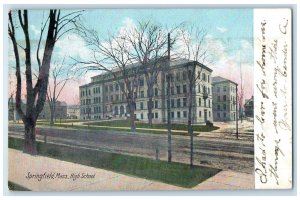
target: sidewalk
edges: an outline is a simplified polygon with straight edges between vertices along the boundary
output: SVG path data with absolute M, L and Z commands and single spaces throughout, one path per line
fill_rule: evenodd
M 9 149 L 9 172 L 8 179 L 12 182 L 34 191 L 121 191 L 128 190 L 132 191 L 137 190 L 188 190 L 188 189 L 154 181 L 130 176 L 117 173 L 101 169 L 63 161 L 41 156 L 32 156 L 13 149 Z M 254 189 L 254 175 L 241 173 L 230 171 L 221 171 L 221 172 L 196 186 L 191 190 L 228 189 Z M 44 174 L 45 172 L 49 174 L 55 174 L 55 179 L 47 178 L 39 180 L 36 178 L 26 178 L 30 172 L 30 174 Z M 82 177 L 75 180 L 71 178 L 64 178 L 64 175 L 72 176 L 72 174 L 89 174 L 83 178 Z M 61 175 L 57 176 L 58 172 Z

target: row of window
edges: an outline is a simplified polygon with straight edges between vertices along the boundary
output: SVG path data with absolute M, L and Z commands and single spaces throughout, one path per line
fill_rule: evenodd
M 100 93 L 100 87 L 95 87 L 97 88 L 93 88 L 93 94 L 97 94 Z
M 225 112 L 227 108 L 226 105 L 227 104 L 223 104 L 223 109 Z M 217 105 L 217 110 L 220 111 L 221 109 L 221 105 Z
M 170 107 L 173 108 L 175 108 L 175 100 L 176 102 L 176 106 L 177 108 L 186 107 L 187 105 L 187 98 L 182 98 L 182 102 L 180 98 L 177 99 L 171 99 L 170 103 Z M 209 99 L 207 100 L 199 98 L 199 103 L 198 101 L 199 106 L 203 106 L 205 107 L 207 106 L 206 102 L 208 102 L 208 106 L 210 109 L 211 105 L 211 101 Z M 144 108 L 144 102 L 140 102 L 140 110 L 143 110 Z M 158 101 L 156 101 L 158 100 L 154 101 L 154 108 L 158 108 Z M 168 104 L 168 99 L 166 102 L 167 106 Z M 149 103 L 150 102 L 147 102 L 147 108 Z M 202 103 L 203 100 L 203 105 Z M 153 109 L 153 104 L 152 107 Z
M 91 103 L 91 99 L 85 99 L 81 100 L 81 105 L 90 105 Z
M 86 114 L 91 114 L 91 108 L 81 108 L 81 113 Z
M 231 110 L 235 110 L 235 106 L 232 104 L 230 104 L 230 108 Z M 226 104 L 223 104 L 223 110 L 226 111 L 227 109 L 227 108 Z M 221 105 L 217 105 L 217 110 L 220 111 L 221 109 Z
M 91 94 L 91 90 L 89 89 L 87 90 L 82 90 L 80 93 L 80 95 L 81 97 L 86 96 L 90 96 Z M 100 93 L 100 87 L 97 87 L 93 88 L 93 94 L 97 94 Z
M 175 118 L 175 113 L 176 113 L 176 117 L 177 119 L 182 118 L 187 118 L 187 111 L 181 111 L 183 112 L 178 111 L 178 112 L 171 112 L 169 113 L 172 120 L 173 119 Z M 152 113 L 152 118 L 155 119 L 159 118 L 159 113 L 155 112 L 156 113 Z M 92 114 L 89 111 L 84 109 L 82 112 L 84 114 Z M 144 119 L 144 113 L 141 113 L 140 115 L 140 119 Z M 100 114 L 99 116 L 95 115 L 94 118 L 95 119 L 101 119 L 101 118 Z M 202 111 L 199 111 L 199 117 L 200 117 L 204 116 L 202 115 Z M 208 115 L 209 119 L 211 117 L 211 113 L 209 110 Z M 224 118 L 226 118 L 226 113 L 223 113 Z M 218 113 L 218 118 L 220 118 L 220 113 Z M 149 116 L 149 112 L 147 115 L 147 119 Z M 100 113 L 98 112 L 93 112 L 96 113 Z M 85 117 L 84 118 L 85 120 Z
M 176 118 L 182 118 L 180 117 L 187 118 L 187 111 L 178 111 L 176 112 L 171 112 L 168 114 L 171 114 L 171 119 L 174 119 L 175 117 L 175 113 L 176 113 Z M 81 111 L 82 114 L 92 114 L 91 112 L 91 108 L 82 108 Z M 93 114 L 96 114 L 101 112 L 101 107 L 94 107 L 94 111 Z M 154 113 L 152 113 L 152 118 L 158 118 L 158 113 L 156 112 Z M 199 111 L 199 117 L 201 118 L 203 117 L 203 115 L 202 111 Z M 140 115 L 140 119 L 144 119 L 144 115 L 142 112 Z M 209 119 L 211 116 L 211 111 L 207 111 Z M 113 114 L 119 115 L 119 111 L 115 111 L 117 112 Z M 123 114 L 124 114 L 124 110 L 120 112 Z M 218 113 L 218 118 L 220 115 L 220 113 Z M 226 118 L 226 113 L 224 115 Z M 112 108 L 111 106 L 111 110 L 112 112 Z M 206 110 L 204 113 L 206 114 Z M 108 108 L 105 109 L 108 110 Z M 204 116 L 204 117 L 208 117 L 206 116 Z M 182 116 L 181 114 L 182 112 Z M 148 117 L 148 114 L 147 115 Z M 95 119 L 95 116 L 94 117 Z
M 91 93 L 90 89 L 88 90 L 82 90 L 80 96 L 82 97 L 83 96 L 87 96 L 91 95 Z
M 176 88 L 176 94 L 181 94 L 181 91 L 182 91 L 183 94 L 186 94 L 187 92 L 187 85 L 182 85 L 182 90 L 181 90 L 181 86 L 179 85 L 177 85 Z M 202 87 L 199 85 L 198 86 L 198 93 L 202 93 L 200 92 L 210 94 L 210 88 L 206 86 L 202 86 Z M 172 87 L 170 87 L 170 94 L 173 95 L 175 94 L 175 90 L 173 89 L 175 89 L 172 85 Z M 169 90 L 167 87 L 167 92 L 168 94 Z M 201 89 L 201 87 L 202 88 L 202 92 Z
M 143 90 L 139 92 L 139 97 L 142 98 L 146 97 L 147 96 Z M 158 96 L 159 92 L 158 93 L 158 88 L 154 88 L 153 92 L 152 90 L 154 96 Z M 135 95 L 136 97 L 136 92 Z
M 160 115 L 156 112 L 154 113 L 152 113 L 152 118 L 157 119 L 159 116 Z M 181 112 L 179 111 L 175 113 L 177 114 L 177 117 L 175 118 L 181 118 Z M 183 112 L 183 118 L 187 118 L 187 111 L 183 111 L 182 114 Z M 174 119 L 175 117 L 175 116 L 174 112 L 169 113 L 167 114 L 171 114 L 171 119 Z M 140 119 L 144 119 L 144 113 L 141 113 L 140 115 Z M 147 115 L 148 119 L 149 117 L 149 112 Z
M 94 113 L 101 113 L 101 107 L 99 105 L 98 107 L 94 107 Z
M 208 107 L 207 106 L 206 102 L 208 102 L 208 106 L 210 109 L 211 105 L 211 100 L 210 99 L 206 100 L 206 99 L 199 98 L 198 103 L 199 107 L 200 106 Z M 203 103 L 202 105 L 202 101 L 203 99 Z
M 152 108 L 158 109 L 156 108 L 158 108 L 158 101 L 156 100 L 157 101 L 152 101 Z M 144 102 L 140 102 L 140 110 L 143 110 L 144 108 Z M 147 103 L 147 108 L 149 104 L 149 100 Z M 153 108 L 153 103 L 154 103 L 154 107 Z M 146 109 L 146 108 L 145 107 L 145 109 Z
M 109 92 L 119 91 L 121 86 L 122 89 L 124 87 L 124 83 L 120 84 L 120 86 L 116 83 L 117 84 L 105 85 L 105 92 L 111 91 Z M 179 71 L 176 75 L 176 80 L 178 81 L 187 79 L 187 72 L 182 72 L 182 78 L 181 78 L 180 74 L 181 74 Z M 87 96 L 91 95 L 91 90 L 89 89 L 87 90 L 82 90 L 80 96 Z M 205 74 L 206 73 L 202 73 L 202 81 L 207 81 L 209 84 L 210 82 L 210 76 Z M 97 94 L 101 92 L 100 87 L 97 87 L 93 88 L 93 94 Z M 142 78 L 143 79 L 139 79 L 139 86 L 142 87 L 144 86 L 144 79 Z M 187 91 L 186 85 L 184 85 L 183 88 L 183 93 L 186 93 Z M 177 94 L 180 94 L 180 86 L 178 87 L 177 85 Z M 171 82 L 173 82 L 174 81 L 173 76 L 172 74 L 171 76 Z M 154 93 L 157 95 L 158 95 L 158 91 Z M 206 91 L 206 88 L 204 88 L 203 91 Z M 200 85 L 199 87 L 199 94 L 200 92 Z M 200 80 L 200 76 L 198 73 L 199 78 Z M 208 89 L 208 94 L 209 92 L 209 87 Z M 171 92 L 172 94 L 172 89 Z
M 115 84 L 113 85 L 112 83 L 111 85 L 107 86 L 109 85 L 105 85 L 105 92 L 111 91 L 109 92 L 118 91 L 119 91 L 120 87 L 119 84 Z M 123 82 L 121 85 L 121 88 L 125 87 L 124 86 Z
M 210 94 L 210 87 L 208 87 L 204 85 L 201 87 L 201 85 L 198 85 L 198 93 L 202 93 L 200 92 Z M 201 90 L 202 87 L 202 92 Z
M 105 99 L 108 103 L 109 99 L 111 101 L 117 101 L 122 100 L 122 102 L 125 98 L 124 99 L 124 94 L 121 95 L 118 94 L 114 95 L 110 95 L 110 99 L 109 96 L 106 96 Z M 99 97 L 95 97 L 94 100 L 94 104 L 100 103 L 101 102 L 101 98 Z M 144 91 L 140 91 L 140 98 L 144 98 L 145 96 L 145 95 Z M 85 100 L 81 100 L 81 105 L 88 105 L 87 101 Z M 158 90 L 156 87 L 154 91 L 154 96 L 158 96 Z M 134 96 L 136 98 L 137 98 L 137 94 L 135 91 Z
M 152 113 L 152 118 L 157 119 L 159 116 L 160 115 L 156 112 L 154 113 Z M 140 119 L 144 119 L 144 113 L 141 113 L 140 115 Z M 147 118 L 149 118 L 149 113 L 147 113 Z
M 90 107 L 86 107 L 88 108 L 81 108 L 80 111 L 82 114 L 92 114 L 92 108 Z M 101 113 L 102 111 L 101 112 L 101 107 L 99 106 L 95 107 L 93 107 L 93 113 Z M 105 112 L 109 111 L 112 112 L 112 106 L 105 106 L 104 108 L 104 112 Z
M 220 92 L 221 90 L 222 89 L 218 86 L 216 87 L 214 87 L 213 90 L 217 89 L 216 90 L 216 92 Z M 235 87 L 231 86 L 230 85 L 230 90 L 231 92 L 235 92 L 236 91 Z M 227 90 L 227 86 L 223 86 L 223 92 L 226 92 Z
M 227 113 L 225 112 L 222 113 L 223 114 L 222 117 L 224 119 L 228 118 L 226 117 L 231 117 L 229 116 L 227 116 Z M 232 119 L 235 120 L 235 113 L 231 113 L 231 116 Z M 216 118 L 221 119 L 221 113 L 219 113 L 218 111 L 217 116 L 218 117 Z
M 117 84 L 119 83 L 115 83 L 115 84 L 106 85 L 105 88 L 105 92 L 116 92 L 123 89 L 125 84 L 123 83 Z M 138 78 L 140 79 L 136 82 L 131 81 L 131 82 L 128 83 L 128 87 L 131 87 L 131 84 L 135 84 L 136 86 L 143 87 L 145 84 L 144 78 Z M 155 82 L 156 84 L 156 79 Z
M 186 107 L 187 105 L 187 98 L 182 98 L 182 100 L 179 98 L 177 99 L 171 99 L 170 106 L 171 108 L 175 108 L 175 100 L 176 100 L 176 107 L 179 108 L 182 106 L 182 107 Z M 208 101 L 208 107 L 211 107 L 211 101 L 210 99 L 206 100 L 206 99 L 199 98 L 198 103 L 199 106 L 203 106 L 206 107 Z M 91 103 L 91 99 L 85 99 L 81 100 L 81 105 L 90 105 Z M 101 98 L 99 97 L 95 97 L 94 99 L 94 103 L 96 104 L 101 102 Z M 119 98 L 119 95 L 115 95 L 115 100 L 113 95 L 111 95 L 111 101 L 117 100 L 118 102 Z M 154 102 L 154 108 L 158 108 L 158 102 L 156 99 Z M 140 109 L 143 110 L 144 108 L 144 102 L 140 102 Z M 167 106 L 168 104 L 168 99 L 166 102 Z M 147 106 L 148 108 L 148 103 L 150 102 L 147 102 Z M 108 98 L 107 95 L 106 98 Z M 107 99 L 106 99 L 107 101 L 109 100 Z M 153 104 L 152 107 L 153 109 Z
M 181 94 L 181 91 L 183 94 L 187 93 L 187 85 L 182 85 L 182 90 L 180 85 L 177 85 L 176 88 L 176 94 Z M 205 86 L 202 86 L 198 85 L 198 93 L 202 93 L 201 92 L 205 93 L 210 94 L 210 88 Z M 87 96 L 91 95 L 91 91 L 89 90 L 81 91 L 81 97 L 83 96 Z M 146 97 L 147 96 L 145 90 L 144 92 L 143 90 L 139 92 L 139 97 L 142 98 Z M 154 96 L 158 96 L 159 94 L 158 88 L 154 88 L 153 93 Z M 93 90 L 94 94 L 99 93 L 100 93 L 100 87 L 96 87 L 98 88 L 93 88 Z M 170 87 L 170 91 L 171 95 L 174 95 L 175 93 L 174 86 Z M 114 87 L 113 85 L 105 86 L 105 87 L 108 92 L 108 86 L 110 89 L 110 91 L 114 91 L 113 89 Z M 119 91 L 119 87 L 118 84 L 115 84 L 115 92 L 116 91 Z M 118 94 L 115 98 L 115 100 L 119 100 L 119 96 Z M 113 101 L 114 99 L 113 95 L 111 95 L 111 99 L 109 100 Z M 134 95 L 136 99 L 137 98 L 137 94 L 135 93 Z M 169 92 L 169 88 L 167 88 L 167 93 Z M 109 98 L 107 96 L 106 98 L 107 102 Z M 124 100 L 124 97 L 121 99 Z M 202 92 L 201 90 L 202 87 Z M 123 97 L 123 94 L 122 95 Z
M 176 75 L 176 81 L 181 81 L 181 80 L 185 81 L 185 80 L 189 79 L 188 74 L 192 72 L 190 71 L 187 72 L 185 71 L 181 72 L 177 72 Z M 200 72 L 199 70 L 197 77 L 195 78 L 201 79 L 203 81 L 210 83 L 210 75 L 205 74 L 207 73 L 202 73 L 202 77 Z M 166 75 L 166 79 L 167 81 L 169 77 L 170 78 L 170 82 L 174 82 L 174 75 L 172 74 L 168 74 Z
M 101 97 L 94 97 L 94 104 L 100 103 L 101 101 Z
M 200 109 L 199 113 L 199 117 L 202 118 L 202 111 Z M 211 115 L 211 111 L 208 111 L 208 116 L 210 119 Z M 207 112 L 207 111 L 206 110 L 206 112 Z M 205 112 L 204 111 L 204 113 L 205 113 Z M 204 117 L 205 117 L 205 116 L 204 115 Z
M 179 118 L 177 119 L 184 117 L 182 118 L 187 118 L 187 111 L 184 111 L 180 112 L 182 111 L 177 111 L 177 112 L 172 112 L 168 113 L 172 115 L 170 115 L 171 119 L 174 119 L 175 117 L 175 113 L 176 113 L 176 118 Z M 203 117 L 202 112 L 203 111 L 199 111 L 199 117 L 201 118 Z M 208 116 L 210 119 L 211 115 L 211 111 L 208 111 Z M 207 111 L 206 112 L 207 114 Z
M 231 95 L 230 94 L 230 99 L 231 101 L 235 101 L 235 96 Z M 223 95 L 223 96 L 222 100 L 225 101 L 227 101 L 227 95 Z M 217 101 L 220 102 L 221 100 L 221 96 L 217 96 Z

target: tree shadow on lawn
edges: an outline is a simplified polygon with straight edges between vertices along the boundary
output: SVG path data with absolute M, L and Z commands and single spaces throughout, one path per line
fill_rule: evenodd
M 187 164 L 173 162 L 169 163 L 165 161 L 155 160 L 148 158 L 120 154 L 80 148 L 76 147 L 65 146 L 54 144 L 45 144 L 41 142 L 37 142 L 37 147 L 39 155 L 85 165 L 103 169 L 127 175 L 161 182 L 185 188 L 191 188 L 195 186 L 221 171 L 218 169 L 200 166 L 191 166 Z M 23 140 L 18 138 L 13 138 L 9 137 L 9 148 L 12 148 L 22 150 L 23 146 Z

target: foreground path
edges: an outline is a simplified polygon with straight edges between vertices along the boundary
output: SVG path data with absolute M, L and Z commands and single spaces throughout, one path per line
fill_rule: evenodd
M 137 190 L 187 190 L 187 189 L 155 181 L 138 178 L 125 175 L 101 169 L 73 163 L 40 156 L 32 156 L 10 148 L 8 157 L 9 161 L 9 171 L 8 180 L 14 183 L 34 191 L 96 191 Z M 226 189 L 254 189 L 254 175 L 229 171 L 221 171 L 221 172 L 193 188 L 191 190 Z M 40 180 L 37 178 L 27 178 L 29 173 L 32 174 L 49 174 L 53 173 L 55 177 L 54 179 L 46 178 Z M 76 174 L 80 173 L 89 174 L 84 178 L 77 178 L 76 180 L 64 178 L 64 175 L 71 176 L 72 173 Z M 60 178 L 56 177 L 57 173 L 60 173 Z

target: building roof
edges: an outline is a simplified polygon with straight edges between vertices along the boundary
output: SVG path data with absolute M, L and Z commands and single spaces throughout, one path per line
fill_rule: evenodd
M 60 106 L 67 106 L 67 103 L 64 101 L 58 101 Z
M 81 107 L 78 105 L 67 105 L 67 108 L 70 109 L 79 109 Z
M 67 103 L 64 101 L 56 101 L 56 105 L 59 106 L 67 106 Z M 49 100 L 46 100 L 45 103 L 47 106 L 49 102 Z
M 225 82 L 230 82 L 236 85 L 238 85 L 238 84 L 228 79 L 218 76 L 214 77 L 212 77 L 212 84 L 220 83 Z
M 253 95 L 250 99 L 246 99 L 245 101 L 245 105 L 251 102 L 252 101 L 254 101 L 254 97 Z
M 210 72 L 214 71 L 213 70 L 203 64 L 200 63 L 196 61 L 189 60 L 184 58 L 179 58 L 181 59 L 178 59 L 170 61 L 170 67 L 179 67 L 188 65 L 192 63 L 197 63 L 195 64 L 199 65 Z M 127 69 L 129 69 L 142 66 L 142 64 L 138 63 L 134 63 L 127 66 Z M 91 77 L 92 81 L 93 82 L 93 79 L 95 79 L 99 77 L 104 76 L 109 74 L 109 72 L 107 72 Z M 93 84 L 91 83 L 86 84 L 79 87 L 81 87 L 90 86 L 88 85 Z M 166 57 L 162 57 L 162 60 L 164 61 L 168 58 Z

